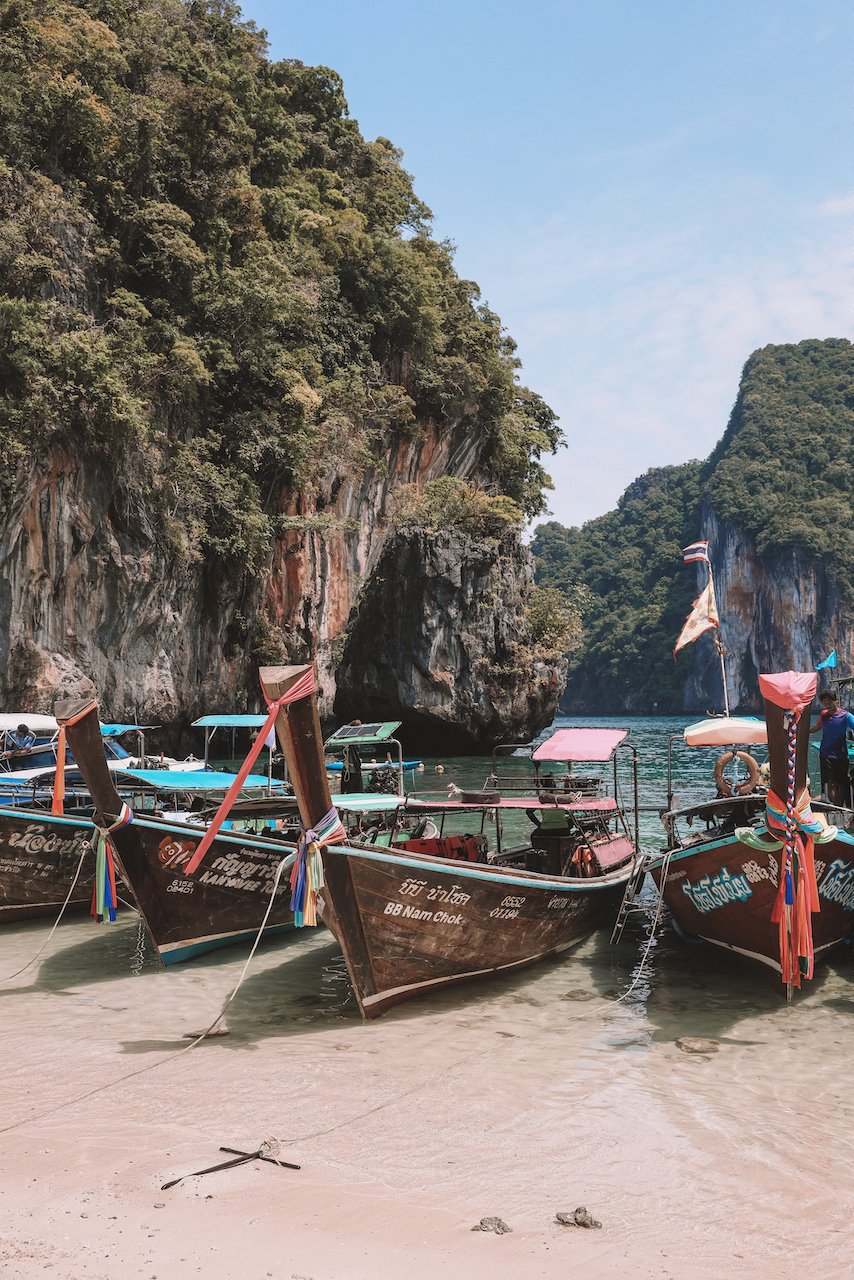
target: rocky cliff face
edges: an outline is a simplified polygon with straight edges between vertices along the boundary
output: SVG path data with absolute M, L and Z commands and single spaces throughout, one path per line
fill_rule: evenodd
M 358 477 L 331 469 L 310 509 L 299 495 L 282 492 L 283 535 L 272 545 L 270 571 L 259 580 L 231 579 L 203 563 L 187 563 L 171 552 L 143 508 L 125 509 L 109 467 L 57 446 L 36 463 L 8 506 L 0 547 L 0 700 L 10 710 L 50 711 L 57 696 L 97 694 L 111 719 L 138 719 L 180 731 L 200 712 L 258 706 L 257 665 L 264 660 L 318 661 L 323 716 L 339 709 L 362 716 L 381 707 L 441 739 L 468 743 L 521 736 L 551 720 L 561 683 L 557 673 L 506 670 L 514 634 L 519 632 L 531 576 L 527 555 L 517 543 L 474 550 L 466 539 L 396 539 L 386 548 L 388 510 L 398 484 L 476 473 L 478 453 L 471 435 L 428 428 L 418 440 L 391 443 L 382 464 Z M 356 622 L 345 645 L 343 631 L 358 599 Z
M 838 585 L 822 566 L 798 548 L 786 548 L 772 556 L 758 554 L 753 538 L 733 524 L 722 521 L 708 505 L 703 512 L 700 526 L 708 537 L 725 649 L 728 686 L 731 708 L 759 710 L 757 674 L 788 669 L 810 671 L 836 647 L 840 669 L 849 674 L 854 668 L 854 611 L 840 597 Z M 709 638 L 704 637 L 696 644 L 695 665 L 685 691 L 685 710 L 722 708 L 720 665 Z M 699 579 L 704 582 L 705 570 L 702 565 Z
M 497 544 L 448 531 L 435 535 L 404 529 L 389 539 L 354 608 L 347 631 L 335 707 L 341 718 L 401 718 L 412 739 L 428 748 L 439 743 L 450 749 L 468 750 L 483 742 L 529 741 L 550 723 L 567 674 L 565 659 L 552 664 L 536 660 L 525 605 L 532 583 L 532 561 L 513 536 Z

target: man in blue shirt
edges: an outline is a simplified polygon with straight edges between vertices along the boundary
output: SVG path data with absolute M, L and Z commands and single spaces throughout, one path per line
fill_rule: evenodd
M 8 760 L 16 759 L 20 765 L 20 758 L 28 756 L 36 742 L 36 735 L 30 731 L 27 725 L 22 723 L 14 731 L 8 730 L 5 735 L 5 743 L 6 749 L 0 753 L 0 758 Z
M 817 719 L 811 726 L 811 732 L 823 731 L 819 751 L 822 787 L 830 803 L 842 807 L 848 807 L 850 796 L 850 776 L 847 743 L 847 733 L 854 730 L 854 715 L 839 708 L 836 694 L 828 689 L 819 694 L 822 709 Z

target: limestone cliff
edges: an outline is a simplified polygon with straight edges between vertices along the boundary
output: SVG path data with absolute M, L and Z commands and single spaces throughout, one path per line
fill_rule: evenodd
M 710 553 L 721 619 L 730 703 L 733 708 L 760 710 L 757 673 L 779 670 L 812 670 L 834 647 L 838 651 L 839 669 L 847 675 L 854 671 L 854 608 L 842 597 L 838 582 L 819 561 L 800 548 L 787 547 L 761 554 L 752 535 L 723 520 L 705 503 L 700 524 L 710 541 Z M 689 710 L 721 707 L 721 682 L 719 660 L 707 638 L 698 641 L 692 671 L 685 691 L 685 707 Z
M 502 546 L 461 536 L 387 535 L 388 510 L 399 486 L 449 474 L 465 477 L 477 466 L 477 450 L 471 435 L 433 430 L 416 441 L 390 445 L 383 466 L 354 477 L 330 469 L 313 508 L 284 491 L 284 530 L 273 544 L 269 571 L 256 581 L 234 578 L 200 560 L 189 563 L 171 552 L 141 507 L 130 511 L 107 463 L 58 447 L 39 460 L 9 506 L 0 544 L 0 695 L 6 708 L 50 711 L 56 696 L 97 693 L 110 717 L 167 725 L 174 733 L 203 711 L 258 706 L 257 665 L 264 660 L 318 661 L 322 713 L 399 715 L 434 743 L 471 745 L 534 734 L 552 718 L 566 670 L 520 666 L 515 656 L 525 635 L 524 608 L 531 584 L 530 558 L 512 534 Z
M 468 750 L 480 743 L 531 739 L 551 722 L 566 675 L 566 661 L 549 662 L 538 657 L 525 610 L 532 582 L 532 560 L 511 534 L 499 544 L 455 531 L 432 534 L 403 528 L 388 540 L 375 570 L 358 597 L 346 634 L 335 707 L 341 718 L 401 718 L 412 739 L 428 746 L 441 743 L 448 749 Z

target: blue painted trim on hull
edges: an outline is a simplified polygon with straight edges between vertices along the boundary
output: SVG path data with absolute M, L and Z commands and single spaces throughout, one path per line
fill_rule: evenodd
M 12 808 L 0 807 L 0 817 L 8 817 L 43 822 L 50 824 L 89 828 L 94 830 L 94 824 L 88 819 L 63 816 L 56 816 L 46 812 L 23 808 Z
M 254 939 L 257 935 L 258 930 L 249 930 L 200 941 L 181 948 L 159 953 L 160 957 L 166 967 L 180 963 L 205 953 Z M 285 923 L 268 927 L 264 932 L 264 938 L 295 930 L 293 923 Z
M 670 857 L 671 864 L 705 851 L 742 843 L 734 833 L 727 836 L 712 840 L 699 842 L 680 850 L 672 851 Z M 854 846 L 854 837 L 846 831 L 839 830 L 834 841 Z M 666 851 L 662 851 L 657 855 L 657 859 L 653 866 L 658 867 L 666 856 Z M 818 844 L 814 847 L 818 856 L 822 845 Z
M 258 838 L 249 833 L 221 830 L 217 833 L 216 840 L 240 845 L 268 850 L 274 848 L 292 856 L 295 852 L 295 845 L 286 842 Z M 193 834 L 200 840 L 207 828 L 188 824 L 169 823 L 161 821 L 153 822 L 140 815 L 135 815 L 134 824 L 155 831 L 163 831 L 179 835 Z

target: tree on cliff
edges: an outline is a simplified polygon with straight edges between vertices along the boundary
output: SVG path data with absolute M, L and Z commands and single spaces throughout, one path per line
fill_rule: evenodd
M 58 442 L 111 459 L 130 518 L 159 527 L 180 557 L 215 556 L 255 572 L 267 562 L 283 491 L 308 493 L 330 463 L 356 471 L 379 464 L 394 433 L 418 433 L 428 418 L 448 428 L 460 422 L 478 440 L 480 480 L 531 515 L 544 511 L 541 457 L 561 439 L 554 415 L 540 398 L 519 385 L 513 344 L 472 283 L 456 276 L 450 246 L 430 238 L 430 212 L 416 196 L 398 150 L 385 137 L 368 142 L 350 117 L 340 77 L 330 69 L 267 59 L 264 35 L 226 0 L 1 0 L 0 25 L 0 489 L 7 495 L 32 458 Z

